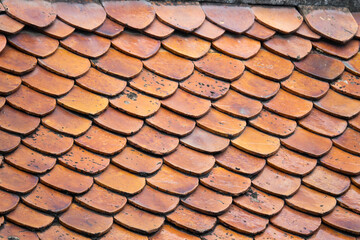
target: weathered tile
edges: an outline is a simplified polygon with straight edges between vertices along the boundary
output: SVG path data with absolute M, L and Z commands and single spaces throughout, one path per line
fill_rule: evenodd
M 168 240 L 166 239 L 180 240 L 184 239 L 191 240 L 199 240 L 201 239 L 197 237 L 184 232 L 180 231 L 173 227 L 167 224 L 165 224 L 161 229 L 161 230 L 151 237 L 150 240 Z
M 256 56 L 250 59 L 245 62 L 245 66 L 251 71 L 261 76 L 275 81 L 279 81 L 284 79 L 291 75 L 293 71 L 294 67 L 292 63 L 288 60 L 271 53 L 262 49 L 256 55 Z M 265 66 L 273 66 L 271 67 L 264 67 Z
M 155 18 L 153 22 L 145 29 L 144 30 L 145 33 L 150 36 L 157 39 L 162 39 L 167 37 L 171 35 L 174 31 L 174 29 L 165 24 L 164 24 Z
M 219 51 L 236 58 L 245 59 L 251 58 L 252 57 L 256 55 L 259 51 L 261 46 L 260 42 L 242 35 L 235 35 L 225 34 L 218 39 L 212 42 L 212 47 Z
M 341 135 L 338 137 L 333 139 L 333 141 L 334 145 L 346 151 L 356 155 L 360 155 L 360 132 L 357 131 L 350 128 L 347 128 L 345 132 Z
M 24 25 L 24 24 L 21 23 L 8 16 L 7 14 L 1 14 L 0 17 L 0 32 L 2 32 L 8 34 L 15 34 L 19 32 L 23 29 Z
M 308 26 L 305 21 L 301 24 L 301 26 L 296 30 L 295 34 L 296 34 L 302 37 L 312 40 L 318 40 L 322 37 L 321 36 L 312 31 Z
M 32 175 L 19 170 L 4 163 L 0 169 L 0 188 L 5 190 L 8 191 L 18 193 L 25 193 L 29 192 L 36 187 L 36 186 L 38 182 L 38 177 Z
M 39 59 L 38 62 L 41 66 L 48 70 L 65 77 L 76 78 L 81 76 L 89 70 L 90 66 L 90 62 L 87 58 L 81 57 L 60 47 L 55 51 L 55 53 L 48 57 L 43 59 Z
M 328 225 L 332 227 L 352 234 L 359 235 L 360 233 L 360 215 L 352 212 L 343 208 L 339 206 L 337 206 L 334 211 L 327 215 L 322 218 L 323 222 Z
M 0 211 L 1 214 L 4 214 L 11 211 L 16 208 L 16 207 L 18 204 L 20 199 L 17 195 L 0 190 Z
M 304 184 L 317 190 L 331 195 L 338 196 L 342 194 L 346 191 L 347 191 L 350 186 L 350 179 L 347 177 L 341 174 L 332 171 L 325 168 L 321 166 L 317 166 L 314 171 L 310 173 L 310 174 L 303 178 L 303 182 Z
M 107 169 L 101 174 L 95 177 L 95 181 L 98 185 L 123 194 L 130 194 L 132 195 L 140 192 L 145 186 L 145 178 L 137 176 L 112 165 L 109 165 Z
M 253 25 L 251 26 L 249 30 L 248 30 L 244 33 L 245 35 L 260 41 L 264 41 L 272 37 L 276 32 L 264 26 L 256 21 L 255 21 Z
M 221 28 L 207 20 L 205 20 L 203 24 L 197 29 L 193 32 L 193 34 L 204 39 L 209 41 L 213 41 L 220 37 L 223 33 L 224 35 L 225 30 Z
M 101 36 L 109 38 L 113 38 L 119 35 L 124 29 L 125 28 L 121 25 L 113 21 L 108 18 L 106 18 L 106 19 L 102 25 L 94 31 L 97 34 Z
M 354 98 L 360 99 L 360 77 L 352 74 L 346 71 L 340 76 L 340 78 L 335 81 L 331 83 L 331 88 L 336 91 Z
M 196 61 L 194 61 L 195 67 L 197 70 L 210 76 L 213 77 L 228 81 L 233 81 L 240 77 L 243 72 L 245 68 L 244 64 L 239 60 L 232 58 L 220 53 L 213 52 L 209 52 L 206 56 Z
M 193 193 L 186 197 L 181 199 L 181 202 L 186 206 L 197 211 L 210 215 L 219 215 L 225 212 L 230 206 L 232 201 L 232 197 L 220 194 L 220 193 L 211 190 L 200 185 L 199 185 L 197 189 Z
M 148 126 L 144 126 L 138 133 L 133 136 L 127 137 L 128 142 L 132 145 L 139 148 L 144 151 L 154 154 L 159 155 L 165 155 L 170 153 L 174 151 L 179 143 L 179 139 L 171 136 L 166 135 Z
M 160 41 L 147 36 L 140 33 L 128 31 L 123 31 L 122 33 L 111 41 L 113 47 L 125 53 L 134 57 L 142 59 L 146 59 L 151 57 L 155 55 L 159 49 L 161 45 Z
M 24 135 L 30 134 L 32 132 L 37 128 L 40 122 L 40 119 L 16 110 L 12 108 L 7 105 L 5 105 L 2 109 L 1 107 L 0 116 L 0 128 L 8 131 Z
M 202 236 L 203 239 L 208 240 L 216 240 L 221 239 L 230 240 L 231 238 L 235 239 L 244 240 L 250 240 L 253 238 L 248 237 L 237 232 L 231 230 L 219 224 L 217 224 L 215 228 L 212 232 Z
M 16 149 L 20 143 L 21 139 L 21 138 L 15 135 L 11 134 L 8 133 L 1 130 L 0 131 L 0 153 L 8 153 Z
M 144 211 L 127 204 L 119 213 L 114 216 L 115 222 L 124 227 L 136 232 L 139 232 L 145 234 L 149 234 L 157 232 L 161 228 L 164 223 L 165 218 L 162 216 L 158 216 Z
M 310 238 L 308 239 L 315 240 L 313 239 L 320 240 L 335 240 L 339 239 L 348 240 L 355 240 L 355 237 L 349 236 L 334 230 L 334 229 L 323 224 L 322 224 L 317 232 L 313 234 L 314 235 Z
M 321 218 L 311 216 L 307 214 L 297 211 L 285 206 L 279 214 L 275 216 L 270 219 L 271 223 L 277 227 L 285 231 L 303 236 L 310 236 L 320 227 L 321 223 Z
M 297 236 L 281 230 L 271 225 L 268 225 L 268 226 L 263 233 L 256 236 L 255 235 L 255 240 L 274 240 L 278 239 L 287 240 L 302 240 L 304 239 Z
M 127 201 L 126 197 L 120 195 L 103 188 L 95 184 L 94 184 L 90 190 L 86 193 L 84 195 L 75 197 L 75 200 L 84 206 L 94 211 L 109 214 L 118 213 L 125 205 Z
M 0 95 L 8 95 L 14 92 L 20 87 L 21 83 L 21 78 L 17 76 L 0 71 Z
M 15 49 L 8 45 L 7 45 L 0 54 L 0 69 L 4 71 L 12 73 L 17 75 L 21 75 L 28 72 L 32 71 L 36 66 L 37 60 L 33 57 L 23 53 Z
M 351 185 L 348 191 L 343 195 L 337 198 L 341 206 L 351 210 L 359 214 L 360 212 L 360 189 L 356 187 L 353 185 Z
M 56 18 L 54 22 L 52 24 L 45 28 L 41 29 L 43 32 L 53 38 L 57 39 L 61 39 L 65 38 L 74 32 L 75 28 L 71 26 Z
M 322 162 L 320 163 L 326 166 L 328 168 L 341 173 L 348 175 L 356 175 L 360 174 L 360 157 L 358 156 L 353 155 L 342 150 L 336 147 L 332 147 L 331 151 L 319 160 Z
M 345 62 L 344 63 L 347 70 L 352 73 L 358 75 L 360 75 L 360 53 L 357 53 L 354 57 L 349 60 Z
M 333 43 L 326 41 L 316 41 L 312 42 L 312 45 L 317 49 L 330 55 L 331 55 L 342 58 L 343 59 L 349 59 L 353 57 L 359 50 L 359 45 L 360 45 L 359 41 L 355 40 L 351 40 L 344 45 L 333 44 Z
M 105 216 L 86 209 L 75 204 L 72 204 L 68 210 L 63 214 L 59 218 L 60 223 L 68 228 L 77 232 L 92 236 L 101 235 L 109 231 L 113 223 L 113 218 L 110 216 Z
M 143 235 L 141 235 L 125 229 L 116 224 L 113 224 L 109 232 L 100 239 L 103 240 L 107 240 L 120 239 L 129 240 L 133 239 L 144 240 L 148 240 L 148 237 Z
M 10 237 L 14 238 L 14 237 L 18 238 L 22 240 L 37 240 L 39 239 L 36 233 L 17 226 L 9 222 L 8 221 L 0 231 L 0 237 L 7 239 Z
M 67 228 L 60 226 L 62 225 L 57 224 L 53 224 L 51 227 L 42 232 L 38 232 L 37 235 L 38 235 L 40 239 L 57 240 L 73 239 L 80 240 L 90 240 L 90 238 L 86 237 L 83 236 L 67 229 Z

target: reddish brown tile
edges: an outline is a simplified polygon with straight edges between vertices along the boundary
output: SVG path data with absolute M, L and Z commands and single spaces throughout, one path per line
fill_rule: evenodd
M 359 131 L 360 131 L 360 116 L 358 113 L 358 115 L 350 120 L 348 120 L 349 125 L 353 128 Z
M 166 239 L 180 240 L 184 239 L 191 240 L 199 240 L 201 239 L 197 237 L 184 232 L 180 231 L 173 227 L 167 224 L 165 224 L 158 233 L 151 237 L 150 236 L 150 240 L 168 240 Z
M 295 34 L 296 34 L 302 37 L 312 40 L 318 40 L 322 37 L 321 36 L 312 31 L 308 26 L 305 21 L 304 21 L 300 27 L 296 30 Z
M 358 75 L 360 75 L 360 53 L 357 53 L 353 58 L 345 62 L 344 63 L 347 70 L 352 73 Z
M 348 175 L 356 175 L 360 174 L 360 157 L 351 154 L 341 150 L 339 148 L 333 147 L 328 154 L 323 157 L 320 159 L 321 163 L 327 167 L 328 168 L 341 173 Z
M 337 206 L 333 212 L 328 215 L 323 217 L 322 219 L 324 223 L 332 227 L 352 234 L 359 235 L 360 233 L 360 215 L 347 210 L 339 206 Z
M 4 214 L 11 211 L 16 208 L 16 207 L 18 204 L 20 199 L 17 195 L 13 194 L 0 190 L 0 211 L 1 214 Z
M 38 177 L 32 175 L 19 170 L 10 166 L 4 163 L 0 169 L 0 188 L 5 190 L 7 191 L 19 193 L 25 193 L 29 192 L 36 187 L 36 186 L 38 182 Z
M 351 129 L 352 128 L 347 128 L 345 132 L 341 135 L 338 137 L 333 139 L 333 141 L 334 145 L 344 150 L 356 155 L 360 155 L 360 133 L 355 130 Z
M 109 232 L 100 239 L 105 240 L 121 239 L 128 240 L 135 239 L 142 240 L 148 240 L 148 237 L 133 232 L 119 226 L 117 224 L 113 224 Z
M 0 97 L 0 109 L 2 109 L 6 102 L 6 98 L 2 97 Z
M 21 78 L 17 76 L 13 75 L 0 71 L 0 94 L 3 95 L 8 95 L 14 92 L 20 87 L 21 83 Z
M 345 71 L 340 77 L 340 78 L 332 83 L 331 84 L 331 88 L 336 91 L 354 98 L 356 98 L 360 99 L 360 77 L 357 76 Z
M 36 233 L 17 226 L 9 222 L 8 221 L 0 231 L 0 237 L 7 239 L 10 237 L 14 238 L 15 237 L 16 237 L 22 240 L 38 240 L 38 237 Z
M 246 59 L 250 58 L 254 56 L 258 53 L 261 46 L 260 42 L 242 35 L 236 35 L 224 34 L 224 35 L 212 43 L 212 47 L 219 51 L 236 58 L 245 59 Z
M 16 110 L 12 108 L 7 105 L 5 105 L 2 109 L 1 107 L 0 116 L 0 128 L 8 131 L 20 134 L 25 135 L 29 134 L 37 128 L 40 122 L 40 119 L 36 117 L 31 116 L 24 113 Z
M 150 25 L 150 26 L 145 29 L 144 32 L 148 35 L 154 38 L 159 39 L 167 38 L 169 36 L 174 32 L 174 29 L 165 24 L 161 23 L 160 21 L 155 18 L 153 22 Z
M 224 34 L 225 30 L 212 23 L 207 20 L 205 20 L 203 24 L 197 29 L 193 32 L 193 34 L 204 39 L 209 41 L 213 41 L 217 39 L 223 34 Z
M 227 228 L 219 224 L 218 223 L 213 231 L 201 237 L 206 240 L 216 240 L 220 239 L 229 240 L 233 239 L 246 240 L 251 240 L 252 238 L 246 236 L 238 233 Z
M 310 238 L 308 239 L 315 240 L 313 239 L 322 240 L 335 240 L 339 239 L 348 240 L 355 240 L 355 237 L 354 237 L 338 232 L 331 228 L 326 226 L 327 225 L 322 224 L 318 231 Z
M 297 236 L 281 230 L 271 225 L 268 225 L 268 226 L 262 234 L 255 236 L 255 240 L 274 240 L 278 239 L 287 240 L 302 240 L 304 239 Z
M 113 38 L 119 35 L 124 29 L 124 27 L 123 26 L 116 23 L 108 18 L 106 18 L 106 19 L 102 25 L 98 28 L 95 31 L 95 33 L 101 36 L 109 38 Z
M 341 206 L 351 210 L 359 214 L 360 212 L 360 189 L 356 187 L 353 185 L 351 185 L 348 191 L 343 195 L 337 198 Z
M 355 40 L 351 40 L 344 45 L 340 45 L 331 43 L 332 42 L 324 41 L 312 42 L 312 44 L 315 48 L 328 54 L 331 55 L 342 58 L 343 59 L 349 59 L 353 57 L 359 50 L 359 45 L 360 45 L 359 41 Z
M 21 139 L 21 138 L 15 135 L 10 134 L 6 132 L 0 130 L 0 153 L 8 153 L 16 149 L 20 143 Z
M 350 14 L 352 14 L 355 20 L 359 25 L 360 22 L 360 13 L 358 12 L 353 12 Z M 355 38 L 359 39 L 360 37 L 360 30 L 358 27 L 358 30 L 356 34 L 355 33 Z
M 260 41 L 264 41 L 272 37 L 276 32 L 266 27 L 255 21 L 253 25 L 250 28 L 250 29 L 245 32 L 245 35 Z
M 76 29 L 72 27 L 58 19 L 54 19 L 56 20 L 50 25 L 42 30 L 43 32 L 53 38 L 57 39 L 61 39 L 65 38 L 71 34 Z
M 68 228 L 62 227 L 63 226 L 57 224 L 53 224 L 51 227 L 42 232 L 38 232 L 37 235 L 38 235 L 40 239 L 57 240 L 73 239 L 80 240 L 90 240 L 90 238 L 85 237 L 67 229 Z
M 4 49 L 0 54 L 0 69 L 4 71 L 19 75 L 32 71 L 36 66 L 37 61 L 34 57 L 27 55 L 7 45 Z
M 24 24 L 21 23 L 8 16 L 7 14 L 1 14 L 0 17 L 0 32 L 2 32 L 8 34 L 15 34 L 19 32 L 23 29 L 24 25 Z

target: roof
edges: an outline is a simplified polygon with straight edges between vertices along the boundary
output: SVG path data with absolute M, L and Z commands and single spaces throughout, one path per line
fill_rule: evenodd
M 2 0 L 0 7 L 0 220 L 0 238 L 9 240 L 58 239 L 257 239 L 360 239 L 360 92 L 359 13 L 352 13 L 346 8 L 322 7 L 281 7 L 214 4 L 191 2 L 178 3 L 134 1 L 53 1 Z

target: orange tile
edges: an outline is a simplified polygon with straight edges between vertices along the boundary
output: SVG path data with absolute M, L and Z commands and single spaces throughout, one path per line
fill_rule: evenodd
M 21 78 L 17 76 L 0 71 L 0 94 L 3 95 L 8 95 L 14 92 L 20 87 L 21 83 Z
M 129 31 L 123 31 L 122 33 L 111 41 L 113 47 L 120 51 L 137 58 L 144 59 L 150 58 L 156 54 L 159 49 L 161 45 L 160 41 L 147 36 L 140 33 Z
M 228 239 L 230 240 L 232 238 L 240 240 L 251 240 L 252 238 L 241 234 L 223 226 L 219 224 L 217 224 L 215 228 L 212 232 L 202 236 L 203 239 L 208 240 Z
M 360 77 L 357 76 L 345 71 L 340 77 L 339 79 L 331 83 L 331 88 L 336 91 L 345 95 L 347 95 L 354 98 L 360 98 Z
M 174 31 L 174 29 L 165 24 L 164 24 L 155 18 L 153 22 L 145 29 L 144 30 L 145 33 L 150 36 L 157 39 L 161 39 L 166 38 L 171 35 Z
M 72 27 L 62 21 L 58 19 L 54 19 L 56 20 L 50 25 L 42 30 L 43 32 L 53 38 L 57 39 L 61 39 L 65 38 L 74 32 L 75 28 Z
M 353 58 L 345 62 L 344 63 L 347 70 L 352 73 L 358 75 L 360 75 L 360 55 L 358 52 Z
M 344 150 L 356 155 L 360 155 L 360 140 L 359 142 L 360 136 L 360 132 L 357 131 L 350 128 L 347 128 L 345 132 L 341 135 L 338 137 L 333 139 L 333 141 L 334 145 Z
M 37 128 L 40 122 L 40 119 L 27 114 L 16 110 L 7 105 L 5 105 L 0 111 L 0 128 L 8 131 L 20 134 L 25 135 L 29 134 Z
M 360 212 L 360 189 L 356 187 L 353 185 L 351 185 L 348 191 L 343 195 L 337 198 L 341 206 L 351 210 L 359 214 Z
M 312 44 L 315 48 L 328 54 L 331 55 L 342 58 L 343 59 L 349 59 L 353 57 L 359 50 L 360 42 L 352 39 L 351 41 L 349 41 L 344 45 L 333 44 L 333 43 L 325 41 L 312 42 Z
M 102 25 L 94 31 L 97 34 L 101 36 L 109 38 L 113 38 L 119 35 L 124 29 L 125 28 L 121 25 L 113 21 L 108 18 L 106 18 L 106 19 Z
M 360 22 L 360 16 L 359 12 L 352 12 L 352 14 L 355 20 L 359 25 Z M 360 37 L 360 31 L 358 27 L 358 30 L 356 34 L 355 33 L 355 38 L 359 39 Z
M 353 155 L 342 150 L 336 147 L 333 147 L 328 154 L 323 157 L 320 159 L 321 163 L 322 164 L 326 166 L 328 168 L 341 173 L 348 175 L 356 175 L 360 174 L 360 157 L 358 156 Z
M 16 237 L 22 240 L 38 240 L 38 237 L 36 233 L 17 226 L 9 222 L 8 221 L 0 231 L 0 237 L 7 239 L 10 237 Z
M 245 32 L 245 35 L 249 37 L 253 38 L 260 41 L 264 41 L 272 37 L 276 32 L 264 26 L 256 21 L 255 21 L 253 25 L 250 28 L 250 29 Z
M 199 240 L 201 239 L 197 237 L 184 232 L 180 231 L 173 227 L 167 224 L 165 224 L 158 233 L 149 238 L 151 239 L 149 240 L 165 240 L 169 239 L 176 240 L 184 240 L 182 239 L 191 240 Z
M 148 238 L 147 236 L 141 235 L 125 229 L 116 224 L 113 224 L 109 232 L 100 239 L 105 240 L 121 239 L 128 240 L 135 239 L 142 240 L 148 240 Z
M 16 208 L 16 207 L 18 204 L 20 199 L 17 195 L 13 194 L 0 190 L 0 211 L 1 214 L 4 214 L 11 211 Z
M 57 240 L 62 239 L 65 237 L 67 237 L 71 239 L 82 240 L 90 240 L 90 238 L 85 237 L 67 229 L 67 228 L 60 226 L 62 225 L 57 224 L 53 224 L 51 227 L 42 232 L 38 232 L 37 235 L 38 235 L 40 239 Z
M 2 97 L 0 97 L 0 109 L 2 109 L 6 102 L 6 98 Z
M 6 14 L 1 14 L 0 17 L 0 31 L 7 34 L 15 34 L 19 32 L 23 29 L 24 25 L 24 24 L 21 23 L 10 17 Z
M 0 130 L 0 153 L 8 153 L 16 149 L 20 143 L 21 139 L 21 138 L 17 136 Z
M 318 40 L 322 37 L 321 36 L 312 31 L 308 26 L 305 21 L 301 24 L 301 26 L 296 30 L 295 34 L 296 34 L 302 37 L 312 40 Z
M 355 237 L 354 237 L 338 232 L 331 228 L 326 226 L 327 225 L 322 224 L 318 231 L 310 238 L 308 239 L 315 240 L 313 239 L 320 240 L 335 240 L 339 239 L 348 240 L 355 240 Z
M 359 235 L 360 233 L 360 215 L 347 210 L 339 206 L 337 206 L 333 212 L 332 212 L 328 215 L 323 217 L 322 219 L 324 223 L 332 227 L 355 235 Z
M 38 182 L 38 177 L 32 175 L 19 170 L 10 166 L 6 164 L 3 164 L 1 169 L 0 167 L 0 188 L 5 190 L 7 191 L 19 193 L 27 193 L 31 191 L 31 190 L 35 188 Z
M 274 240 L 278 239 L 287 240 L 302 240 L 304 239 L 297 236 L 281 230 L 271 225 L 268 225 L 268 226 L 262 234 L 255 236 L 255 240 Z
M 37 60 L 33 57 L 23 53 L 7 45 L 0 54 L 0 69 L 4 71 L 12 73 L 17 75 L 21 75 L 28 72 L 32 71 L 36 66 Z
M 261 43 L 253 39 L 240 35 L 231 35 L 226 33 L 218 39 L 216 41 L 212 42 L 212 47 L 221 52 L 230 56 L 237 58 L 244 59 L 248 59 L 256 55 L 261 47 Z
M 197 29 L 193 32 L 193 34 L 204 39 L 209 41 L 213 41 L 217 39 L 223 34 L 224 34 L 225 30 L 221 28 L 207 20 L 205 20 L 203 24 Z
M 349 125 L 353 128 L 359 131 L 360 131 L 360 114 L 357 115 L 357 116 L 348 121 Z

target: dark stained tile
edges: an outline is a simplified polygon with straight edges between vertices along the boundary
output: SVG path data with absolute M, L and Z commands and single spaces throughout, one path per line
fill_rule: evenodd
M 312 40 L 318 40 L 322 37 L 321 36 L 312 31 L 308 26 L 305 21 L 304 21 L 300 27 L 296 30 L 295 34 L 296 34 L 302 37 Z
M 360 132 L 357 131 L 350 128 L 347 128 L 345 132 L 341 135 L 338 137 L 333 139 L 333 141 L 334 145 L 346 151 L 356 155 L 360 155 L 360 140 L 359 142 L 360 136 Z
M 322 164 L 326 166 L 328 168 L 341 173 L 348 175 L 358 175 L 360 172 L 360 157 L 358 156 L 353 155 L 340 149 L 336 147 L 332 147 L 332 148 L 329 153 L 320 159 L 321 163 Z
M 16 207 L 18 204 L 20 199 L 17 195 L 0 190 L 0 211 L 1 214 L 4 214 L 11 211 L 16 208 Z
M 2 109 L 1 107 L 0 116 L 0 128 L 8 131 L 20 134 L 25 135 L 29 134 L 37 128 L 40 122 L 40 119 L 16 110 L 12 108 L 7 105 L 5 105 Z
M 340 78 L 335 81 L 331 84 L 331 88 L 336 91 L 354 98 L 360 99 L 360 77 L 352 74 L 346 71 L 340 76 Z
M 122 239 L 130 240 L 133 239 L 144 240 L 148 240 L 148 237 L 143 235 L 141 235 L 125 229 L 116 224 L 113 224 L 109 232 L 101 238 L 101 240 L 105 240 Z
M 352 234 L 359 235 L 360 233 L 360 215 L 352 212 L 343 208 L 339 206 L 337 206 L 333 212 L 326 216 L 322 217 L 323 222 L 332 227 Z
M 85 240 L 90 240 L 90 238 L 86 237 L 83 236 L 67 229 L 67 228 L 60 226 L 62 225 L 57 224 L 53 224 L 51 227 L 42 232 L 38 232 L 37 235 L 38 235 L 40 239 L 57 240 L 62 240 L 68 238 L 68 239 Z
M 287 240 L 302 240 L 304 239 L 297 236 L 281 230 L 271 225 L 268 225 L 264 232 L 256 236 L 255 235 L 255 240 L 274 240 L 278 239 Z
M 276 32 L 262 25 L 256 21 L 255 21 L 253 25 L 250 28 L 250 29 L 245 32 L 245 35 L 260 41 L 264 41 L 272 37 Z
M 313 234 L 314 235 L 310 238 L 308 239 L 315 240 L 313 239 L 322 240 L 335 240 L 339 239 L 348 240 L 355 240 L 355 237 L 350 236 L 339 232 L 330 227 L 328 227 L 324 224 L 322 224 L 317 232 Z
M 197 237 L 184 232 L 180 231 L 173 227 L 167 224 L 165 224 L 161 229 L 161 230 L 156 233 L 158 234 L 156 234 L 151 237 L 150 236 L 150 240 L 168 240 L 166 239 L 180 240 L 184 239 L 191 240 L 199 240 L 201 239 Z
M 121 25 L 113 21 L 108 18 L 106 18 L 106 19 L 102 25 L 98 28 L 95 31 L 95 33 L 101 36 L 109 38 L 113 38 L 119 35 L 124 29 L 125 28 Z
M 207 20 L 205 20 L 203 24 L 197 29 L 193 32 L 193 34 L 204 39 L 209 41 L 213 41 L 217 39 L 223 34 L 224 34 L 225 30 L 221 28 Z
M 337 198 L 341 206 L 351 210 L 359 214 L 360 212 L 360 189 L 353 185 L 351 185 L 348 191 L 343 195 Z
M 16 225 L 9 222 L 7 222 L 1 230 L 0 228 L 0 237 L 7 239 L 10 237 L 16 237 L 22 240 L 37 240 L 39 239 L 36 233 L 32 231 L 19 227 Z
M 352 73 L 358 75 L 360 75 L 360 53 L 357 53 L 354 57 L 349 60 L 345 62 L 344 63 L 347 70 Z
M 155 18 L 153 22 L 145 29 L 144 30 L 145 33 L 150 36 L 157 39 L 161 39 L 166 38 L 171 35 L 174 31 L 174 29 L 165 24 L 164 24 Z
M 20 87 L 21 83 L 21 78 L 17 76 L 0 71 L 0 95 L 8 95 L 14 92 Z
M 0 130 L 0 153 L 8 153 L 16 149 L 20 143 L 21 139 L 21 138 L 15 135 L 7 133 L 7 132 Z
M 74 32 L 75 28 L 71 26 L 70 26 L 59 19 L 56 18 L 54 22 L 50 25 L 47 27 L 42 29 L 43 32 L 49 36 L 56 39 L 61 39 L 65 38 Z
M 21 193 L 23 194 L 31 191 L 31 190 L 35 188 L 38 182 L 38 177 L 35 176 L 24 172 L 17 169 L 6 164 L 3 164 L 1 168 L 0 169 L 0 188 L 2 189 L 10 192 Z
M 316 41 L 312 42 L 312 44 L 315 48 L 328 54 L 333 56 L 342 58 L 343 59 L 349 59 L 353 57 L 359 50 L 359 45 L 360 45 L 359 41 L 355 40 L 351 40 L 344 45 L 333 44 L 333 43 L 326 41 Z
M 23 29 L 24 25 L 24 24 L 21 23 L 10 17 L 6 14 L 1 14 L 0 17 L 0 32 L 8 34 L 15 34 L 19 32 Z
M 232 230 L 223 226 L 224 225 L 217 224 L 214 230 L 214 231 L 202 236 L 203 239 L 208 240 L 228 239 L 229 240 L 232 238 L 234 239 L 245 240 L 251 240 L 252 238 L 246 236 Z
M 0 69 L 4 71 L 18 75 L 22 75 L 23 74 L 32 71 L 36 66 L 36 62 L 37 64 L 36 58 L 33 57 L 23 53 L 7 45 L 0 54 Z

